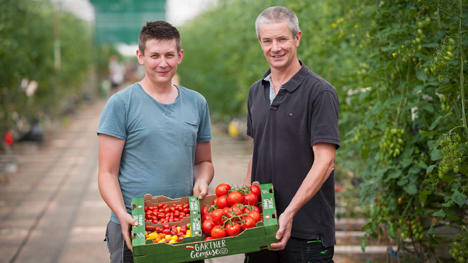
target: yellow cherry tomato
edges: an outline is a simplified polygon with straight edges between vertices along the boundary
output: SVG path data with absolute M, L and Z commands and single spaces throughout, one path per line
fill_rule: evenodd
M 157 242 L 159 243 L 164 243 L 164 241 L 162 239 Z
M 151 239 L 155 240 L 158 235 L 156 232 L 151 232 L 153 233 L 148 234 L 148 237 Z
M 186 237 L 191 237 L 191 230 L 187 230 L 186 235 Z
M 173 237 L 170 235 L 166 235 L 165 238 L 167 240 L 169 240 Z
M 177 235 L 173 235 L 175 236 L 172 236 L 171 240 L 177 241 L 178 240 L 178 236 Z
M 173 244 L 177 242 L 175 240 L 171 240 L 170 239 L 169 244 Z

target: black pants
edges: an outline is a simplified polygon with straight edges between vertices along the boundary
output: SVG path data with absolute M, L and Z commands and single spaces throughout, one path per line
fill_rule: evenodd
M 296 263 L 333 263 L 334 247 L 325 248 L 320 240 L 312 240 L 310 241 L 291 237 L 288 242 L 284 250 L 278 251 L 264 250 L 257 252 L 247 253 L 245 257 L 244 263 Z

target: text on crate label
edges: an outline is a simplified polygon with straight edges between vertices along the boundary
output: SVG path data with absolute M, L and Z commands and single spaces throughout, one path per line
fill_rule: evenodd
M 207 258 L 211 256 L 224 255 L 228 254 L 228 250 L 226 247 L 225 240 L 217 240 L 219 241 L 205 242 L 198 244 L 194 244 L 193 249 L 195 250 L 190 253 L 191 258 L 200 258 L 204 257 Z
M 263 201 L 263 205 L 264 209 L 273 209 L 274 207 L 273 200 L 271 199 L 264 199 Z

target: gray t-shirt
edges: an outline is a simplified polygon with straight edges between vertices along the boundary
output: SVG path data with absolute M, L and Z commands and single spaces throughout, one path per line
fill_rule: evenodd
M 193 168 L 195 157 L 195 147 L 197 143 L 212 140 L 208 104 L 202 95 L 194 91 L 178 86 L 178 95 L 174 102 L 169 104 L 160 103 L 146 93 L 139 83 L 135 84 L 113 95 L 108 101 L 102 113 L 99 124 L 98 132 L 125 140 L 120 164 L 119 181 L 127 211 L 130 212 L 131 198 L 140 198 L 148 193 L 154 196 L 162 195 L 171 198 L 176 198 L 192 195 L 194 181 Z M 117 216 L 113 212 L 110 219 L 116 223 L 120 223 Z

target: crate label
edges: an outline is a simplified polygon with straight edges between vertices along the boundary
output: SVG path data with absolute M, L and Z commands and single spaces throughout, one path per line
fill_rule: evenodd
M 190 198 L 189 196 L 190 210 L 193 211 L 198 211 L 199 209 L 199 202 L 198 197 L 191 196 Z
M 186 245 L 186 249 L 191 249 L 190 256 L 193 259 L 199 259 L 217 256 L 227 255 L 229 252 L 228 248 L 226 246 L 226 240 L 217 240 L 215 241 L 208 241 L 200 243 L 197 243 L 192 246 Z

